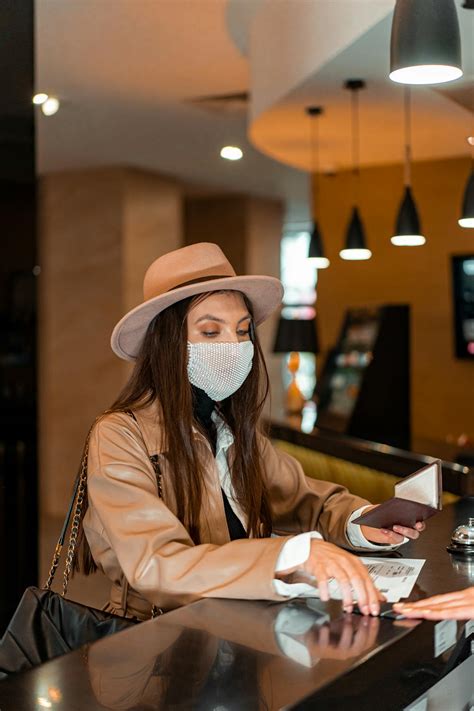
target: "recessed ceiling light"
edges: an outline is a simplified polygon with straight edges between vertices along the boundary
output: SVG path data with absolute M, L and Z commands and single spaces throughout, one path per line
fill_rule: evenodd
M 32 100 L 35 105 L 41 105 L 45 103 L 48 99 L 48 94 L 40 92 L 34 95 Z
M 45 116 L 51 116 L 57 113 L 58 109 L 59 111 L 60 104 L 59 100 L 55 97 L 49 97 L 45 102 L 41 104 L 41 110 Z
M 241 149 L 235 146 L 224 146 L 220 152 L 220 156 L 225 159 L 233 161 L 242 159 L 243 153 Z
M 474 146 L 474 136 L 468 136 L 467 139 L 467 141 L 470 146 Z

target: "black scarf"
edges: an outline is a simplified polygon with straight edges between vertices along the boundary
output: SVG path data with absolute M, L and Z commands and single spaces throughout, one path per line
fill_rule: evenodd
M 216 456 L 217 442 L 217 429 L 215 424 L 212 419 L 212 413 L 215 407 L 215 402 L 209 397 L 205 391 L 193 385 L 192 387 L 193 403 L 193 411 L 194 417 L 204 430 L 213 450 L 214 456 Z M 233 510 L 223 489 L 221 489 L 228 529 L 231 540 L 247 538 L 247 534 L 242 523 Z

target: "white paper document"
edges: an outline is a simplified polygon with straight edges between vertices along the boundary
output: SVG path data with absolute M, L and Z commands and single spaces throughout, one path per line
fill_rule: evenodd
M 401 599 L 409 596 L 416 582 L 420 572 L 425 562 L 425 559 L 383 558 L 378 558 L 362 557 L 361 560 L 367 567 L 370 575 L 375 585 L 383 594 L 389 603 L 397 602 Z M 336 581 L 331 579 L 329 586 L 331 597 L 335 599 L 341 599 L 340 591 Z
M 382 592 L 389 602 L 398 602 L 401 598 L 405 598 L 409 596 L 417 580 L 425 561 L 424 559 L 417 559 L 369 558 L 363 557 L 362 562 L 368 567 L 369 573 L 376 587 Z

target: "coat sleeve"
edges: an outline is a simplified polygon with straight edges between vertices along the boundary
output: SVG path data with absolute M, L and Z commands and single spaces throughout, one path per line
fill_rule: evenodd
M 273 517 L 274 532 L 283 535 L 294 534 L 313 530 L 319 532 L 325 540 L 350 549 L 354 549 L 346 535 L 346 524 L 351 513 L 370 502 L 353 495 L 345 488 L 336 484 L 306 477 L 300 463 L 284 451 L 277 449 L 267 438 L 262 437 L 261 448 L 264 467 L 266 472 Z
M 91 434 L 88 465 L 88 487 L 89 505 L 94 509 L 112 549 L 131 587 L 152 603 L 168 610 L 205 597 L 283 600 L 273 589 L 274 570 L 279 553 L 286 539 L 277 538 L 236 540 L 222 545 L 206 543 L 195 545 L 183 525 L 158 496 L 156 477 L 136 424 L 131 418 L 121 413 L 113 413 L 99 421 Z

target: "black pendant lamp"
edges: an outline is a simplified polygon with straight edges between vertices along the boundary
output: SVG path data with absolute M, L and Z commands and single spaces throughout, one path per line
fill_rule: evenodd
M 411 89 L 407 86 L 405 89 L 405 101 L 404 105 L 405 121 L 405 189 L 397 217 L 394 236 L 392 236 L 391 241 L 395 246 L 408 246 L 412 247 L 424 245 L 426 241 L 425 237 L 421 233 L 421 229 L 419 216 L 416 204 L 413 196 L 411 182 Z
M 474 158 L 473 160 L 473 166 L 469 177 L 466 186 L 463 199 L 462 212 L 461 217 L 458 221 L 459 225 L 464 228 L 474 228 Z
M 461 44 L 459 24 L 456 6 L 454 0 L 397 0 L 393 17 L 391 39 L 391 62 L 390 79 L 396 82 L 407 84 L 436 84 L 454 80 L 462 76 L 461 59 Z
M 365 232 L 357 204 L 353 208 L 346 235 L 345 247 L 339 253 L 340 257 L 345 260 L 366 260 L 371 258 L 372 252 L 367 248 Z M 356 188 L 358 188 L 360 176 L 359 157 L 359 115 L 358 92 L 365 87 L 365 82 L 359 79 L 346 81 L 344 87 L 352 92 L 352 119 L 351 123 L 352 137 L 353 163 L 353 169 L 354 181 Z
M 311 106 L 306 108 L 306 113 L 310 118 L 311 134 L 310 132 L 311 155 L 311 170 L 314 177 L 314 191 L 310 187 L 311 193 L 310 204 L 313 221 L 308 252 L 308 261 L 317 269 L 325 269 L 330 265 L 330 261 L 325 255 L 322 238 L 318 223 L 314 216 L 318 213 L 319 191 L 319 149 L 318 118 L 323 114 L 323 108 L 319 106 Z

